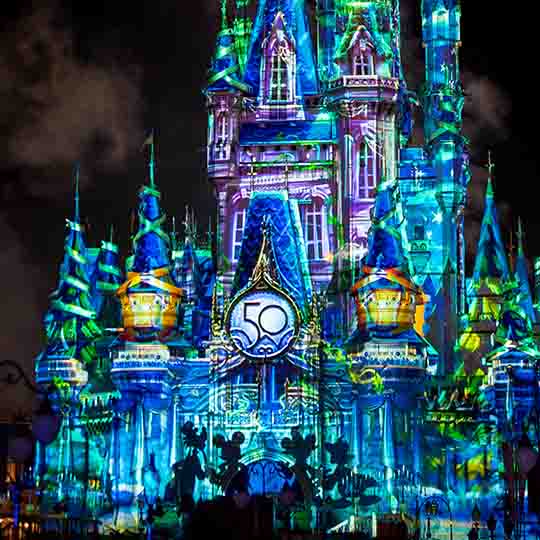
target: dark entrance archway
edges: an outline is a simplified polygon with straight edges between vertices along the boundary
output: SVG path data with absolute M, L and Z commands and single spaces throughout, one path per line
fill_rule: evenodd
M 232 495 L 240 491 L 246 491 L 251 495 L 268 497 L 277 496 L 287 492 L 299 502 L 303 500 L 302 491 L 294 473 L 286 463 L 270 459 L 261 459 L 243 467 L 231 480 L 226 490 L 226 495 Z

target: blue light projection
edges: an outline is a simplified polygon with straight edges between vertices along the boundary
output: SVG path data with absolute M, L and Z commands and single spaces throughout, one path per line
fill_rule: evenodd
M 220 30 L 205 92 L 208 112 L 208 176 L 215 189 L 218 215 L 208 235 L 201 235 L 191 212 L 186 211 L 184 240 L 168 232 L 155 177 L 153 136 L 144 145 L 150 152 L 149 180 L 139 193 L 138 227 L 124 273 L 112 236 L 99 250 L 88 248 L 78 212 L 69 227 L 59 285 L 45 319 L 47 342 L 36 363 L 37 382 L 49 391 L 63 423 L 56 441 L 39 453 L 35 480 L 43 490 L 42 514 L 65 502 L 72 512 L 88 512 L 113 530 L 176 529 L 197 519 L 197 501 L 211 501 L 222 495 L 245 499 L 246 492 L 264 499 L 276 526 L 340 533 L 362 530 L 376 537 L 397 530 L 446 538 L 474 531 L 493 514 L 501 527 L 532 538 L 533 510 L 540 508 L 538 297 L 533 299 L 522 242 L 513 272 L 497 221 L 491 158 L 484 219 L 471 280 L 467 278 L 464 210 L 471 173 L 462 117 L 464 94 L 459 74 L 460 8 L 458 0 L 422 0 L 422 23 L 426 60 L 425 84 L 418 96 L 408 89 L 401 60 L 399 0 L 317 0 L 317 41 L 310 33 L 306 3 L 300 0 L 222 1 Z M 425 147 L 410 146 L 415 107 L 423 108 Z M 250 19 L 250 4 L 258 4 L 254 20 Z

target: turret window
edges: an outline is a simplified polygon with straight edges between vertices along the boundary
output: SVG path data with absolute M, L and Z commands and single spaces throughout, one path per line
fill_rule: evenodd
M 233 225 L 232 259 L 236 263 L 239 259 L 241 250 L 244 231 L 246 216 L 246 209 L 242 209 L 235 212 L 234 216 Z
M 377 171 L 376 156 L 374 151 L 369 144 L 363 143 L 360 148 L 358 154 L 357 179 L 354 185 L 353 194 L 355 198 L 366 199 L 374 198 L 377 179 Z
M 353 74 L 359 76 L 365 76 L 374 75 L 375 71 L 374 66 L 374 58 L 369 48 L 366 47 L 364 50 L 360 50 L 353 58 Z
M 291 84 L 293 76 L 293 60 L 292 53 L 286 43 L 277 45 L 271 55 L 271 69 L 270 92 L 270 100 L 275 102 L 284 103 L 292 102 L 293 89 Z
M 310 204 L 305 206 L 303 211 L 304 233 L 304 238 L 307 254 L 309 260 L 322 260 L 327 252 L 328 248 L 327 228 L 325 218 L 325 207 L 321 200 L 315 200 Z
M 279 12 L 276 16 L 270 33 L 263 43 L 263 60 L 261 64 L 261 82 L 259 98 L 263 104 L 288 105 L 295 103 L 296 97 L 296 55 L 294 41 L 288 36 L 283 13 Z M 279 107 L 274 107 L 276 115 L 280 118 Z
M 218 116 L 217 134 L 217 138 L 219 142 L 225 142 L 228 138 L 228 124 L 226 115 L 227 114 L 223 113 Z

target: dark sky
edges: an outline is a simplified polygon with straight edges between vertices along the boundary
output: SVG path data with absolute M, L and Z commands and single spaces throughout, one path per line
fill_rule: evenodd
M 218 1 L 163 0 L 131 4 L 98 0 L 80 2 L 3 0 L 0 18 L 0 275 L 0 345 L 3 357 L 15 360 L 30 370 L 41 343 L 41 317 L 47 306 L 47 295 L 54 289 L 63 248 L 65 218 L 72 213 L 71 167 L 79 159 L 83 168 L 81 212 L 89 225 L 88 235 L 91 245 L 100 242 L 112 222 L 117 227 L 119 239 L 126 252 L 131 209 L 136 203 L 136 191 L 144 177 L 144 163 L 139 150 L 146 126 L 157 131 L 158 177 L 167 214 L 181 220 L 186 202 L 194 207 L 203 228 L 213 208 L 212 194 L 204 176 L 206 120 L 202 88 L 217 21 Z M 497 165 L 496 188 L 504 223 L 510 224 L 521 214 L 527 230 L 528 250 L 540 254 L 540 223 L 535 186 L 540 158 L 535 138 L 540 114 L 535 98 L 534 73 L 538 51 L 534 14 L 505 4 L 505 9 L 486 10 L 473 0 L 464 0 L 462 57 L 467 93 L 466 130 L 471 139 L 474 164 L 483 165 L 487 159 L 487 149 L 492 147 Z M 410 71 L 413 89 L 422 73 L 422 51 L 418 34 L 418 0 L 402 0 L 404 13 L 404 55 Z M 485 177 L 476 173 L 467 223 L 473 239 L 478 228 Z M 24 407 L 25 397 L 20 389 L 0 397 L 0 407 Z

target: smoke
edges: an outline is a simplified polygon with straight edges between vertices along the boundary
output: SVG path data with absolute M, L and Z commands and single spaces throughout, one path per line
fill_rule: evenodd
M 0 278 L 3 285 L 0 318 L 2 329 L 0 333 L 0 345 L 3 360 L 16 361 L 30 378 L 33 370 L 34 357 L 39 348 L 42 333 L 38 297 L 40 293 L 47 294 L 39 287 L 43 280 L 38 267 L 31 263 L 16 231 L 9 225 L 5 214 L 0 212 L 0 236 L 2 240 L 2 249 L 0 253 Z M 0 387 L 3 396 L 0 402 L 0 417 L 7 410 L 12 412 L 20 409 L 28 411 L 32 396 L 22 384 L 15 387 Z M 3 369 L 1 376 L 6 375 Z
M 142 139 L 140 80 L 141 69 L 136 66 L 106 66 L 84 63 L 75 56 L 72 34 L 59 19 L 59 8 L 46 7 L 35 10 L 18 21 L 9 32 L 4 32 L 0 38 L 0 126 L 4 134 L 3 165 L 11 167 L 30 167 L 34 170 L 56 166 L 72 165 L 75 161 L 86 160 L 106 172 L 123 169 Z M 44 195 L 49 191 L 44 188 L 38 195 Z M 69 174 L 64 180 L 69 187 Z
M 138 152 L 143 136 L 142 121 L 143 103 L 141 95 L 142 73 L 140 66 L 124 61 L 121 50 L 102 50 L 92 61 L 82 60 L 76 52 L 75 37 L 65 19 L 61 8 L 49 0 L 40 4 L 35 2 L 7 23 L 0 33 L 0 236 L 2 240 L 2 251 L 0 255 L 0 278 L 2 298 L 0 316 L 0 344 L 4 358 L 16 361 L 31 376 L 35 357 L 42 346 L 41 315 L 52 287 L 54 269 L 44 271 L 44 264 L 50 265 L 50 248 L 57 254 L 62 244 L 58 241 L 56 223 L 40 223 L 40 230 L 32 232 L 39 220 L 36 214 L 47 219 L 54 211 L 54 205 L 72 191 L 72 168 L 76 161 L 82 161 L 81 189 L 87 188 L 93 179 L 88 170 L 110 175 L 125 170 L 132 156 Z M 22 408 L 28 411 L 31 407 L 31 396 L 21 384 L 10 390 L 3 388 L 0 410 Z M 55 238 L 54 245 L 48 246 L 47 229 Z

